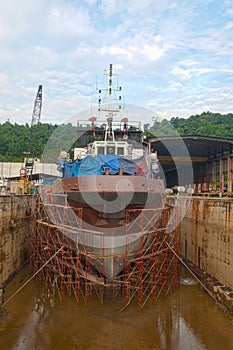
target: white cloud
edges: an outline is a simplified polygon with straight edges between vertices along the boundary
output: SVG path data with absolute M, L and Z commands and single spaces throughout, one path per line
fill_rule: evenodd
M 172 69 L 171 73 L 177 76 L 182 80 L 189 80 L 192 76 L 192 69 L 185 69 L 178 67 L 174 67 L 176 68 Z
M 169 81 L 170 90 L 172 91 L 179 92 L 177 91 L 182 91 L 183 87 L 183 86 L 184 85 L 179 82 L 175 81 L 171 81 L 170 83 Z

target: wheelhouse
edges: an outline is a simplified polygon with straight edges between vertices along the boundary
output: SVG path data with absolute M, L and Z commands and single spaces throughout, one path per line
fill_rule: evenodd
M 130 144 L 126 141 L 94 141 L 93 143 L 88 146 L 88 154 L 95 156 L 96 155 L 115 155 L 125 157 L 131 157 L 132 155 L 132 145 Z

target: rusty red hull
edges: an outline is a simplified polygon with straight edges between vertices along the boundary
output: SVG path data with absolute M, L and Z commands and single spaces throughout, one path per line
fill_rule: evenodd
M 127 210 L 135 210 L 135 217 L 132 219 L 140 222 L 140 218 L 137 218 L 137 209 L 145 209 L 149 209 L 147 214 L 143 215 L 149 226 L 151 216 L 153 215 L 151 210 L 164 207 L 165 191 L 163 180 L 158 179 L 148 178 L 144 176 L 106 175 L 98 176 L 84 176 L 62 179 L 60 184 L 63 192 L 66 193 L 68 202 L 71 207 L 82 208 L 82 239 L 81 246 L 98 258 L 93 260 L 93 265 L 99 272 L 104 269 L 104 275 L 108 280 L 112 280 L 124 267 L 124 257 L 126 250 L 130 248 L 132 254 L 139 250 L 139 238 L 141 234 L 141 226 L 136 224 L 131 227 L 131 231 L 128 230 Z M 100 258 L 103 254 L 108 257 Z M 128 232 L 128 238 L 124 235 Z

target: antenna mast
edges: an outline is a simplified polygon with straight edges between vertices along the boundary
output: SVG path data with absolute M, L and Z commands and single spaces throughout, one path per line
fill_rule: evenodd
M 111 63 L 109 67 L 109 72 L 105 72 L 104 74 L 108 79 L 107 84 L 107 88 L 101 90 L 99 90 L 99 101 L 98 99 L 99 106 L 98 110 L 101 111 L 107 112 L 106 114 L 107 124 L 105 132 L 105 141 L 110 140 L 115 141 L 114 133 L 112 125 L 114 115 L 116 115 L 121 110 L 122 106 L 122 105 L 118 103 L 122 100 L 122 96 L 116 96 L 119 91 L 121 91 L 121 87 L 114 87 L 113 84 L 113 77 L 118 75 L 113 73 L 113 66 Z M 102 100 L 101 96 L 102 90 L 106 91 L 105 92 L 105 95 Z

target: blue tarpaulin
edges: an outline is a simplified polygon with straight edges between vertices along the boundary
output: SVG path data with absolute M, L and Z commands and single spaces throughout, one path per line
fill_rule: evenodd
M 120 168 L 122 168 L 124 173 L 130 175 L 137 173 L 141 175 L 146 172 L 146 161 L 144 157 L 141 157 L 133 161 L 125 158 L 120 157 L 116 155 L 100 155 L 96 156 L 88 156 L 81 160 L 76 160 L 72 162 L 64 162 L 62 165 L 60 162 L 59 166 L 60 170 L 62 170 L 64 178 L 68 178 L 77 176 L 96 175 L 102 175 L 105 171 L 106 168 L 109 168 L 110 174 L 114 175 L 118 173 Z
M 43 184 L 48 185 L 53 185 L 53 183 L 59 178 L 57 177 L 46 177 L 42 176 L 43 182 Z

